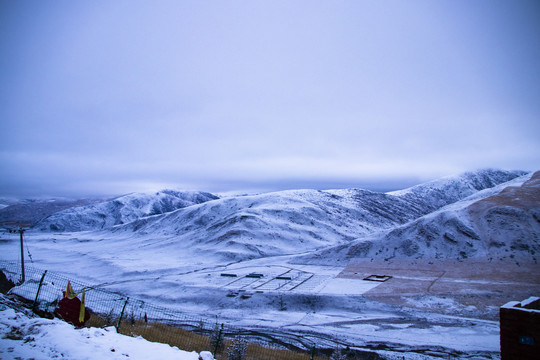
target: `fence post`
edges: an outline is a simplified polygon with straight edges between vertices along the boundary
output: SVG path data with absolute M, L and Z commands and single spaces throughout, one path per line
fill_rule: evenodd
M 37 303 L 40 291 L 41 288 L 46 274 L 47 274 L 47 270 L 45 270 L 41 278 L 37 291 L 36 296 L 34 302 L 32 306 L 32 311 L 35 312 L 35 308 Z
M 25 229 L 20 228 L 18 231 L 20 235 L 20 242 L 21 262 L 21 284 L 25 282 L 25 270 L 24 259 L 23 240 L 23 234 L 25 230 Z
M 214 358 L 215 357 L 220 345 L 223 329 L 224 326 L 222 322 L 219 332 L 213 354 Z
M 129 300 L 129 297 L 127 297 L 121 312 L 116 328 L 117 332 L 119 332 L 120 325 L 124 314 L 124 312 Z

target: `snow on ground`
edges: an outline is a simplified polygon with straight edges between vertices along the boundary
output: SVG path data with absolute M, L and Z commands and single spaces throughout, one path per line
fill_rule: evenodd
M 143 360 L 156 359 L 195 360 L 199 359 L 199 353 L 183 351 L 165 344 L 153 343 L 139 337 L 135 338 L 117 334 L 114 327 L 102 329 L 96 328 L 87 328 L 77 329 L 63 321 L 56 319 L 46 319 L 33 316 L 28 312 L 21 309 L 17 310 L 9 306 L 10 300 L 0 293 L 0 358 L 5 360 L 16 359 L 32 359 L 36 360 L 58 358 L 97 360 L 108 359 L 139 359 Z
M 437 298 L 418 298 L 415 305 L 422 304 L 428 309 L 414 309 L 370 300 L 364 293 L 386 287 L 390 284 L 338 277 L 346 264 L 330 266 L 290 264 L 291 256 L 273 257 L 220 265 L 211 265 L 212 259 L 195 256 L 180 261 L 159 263 L 156 256 L 148 256 L 137 272 L 135 264 L 124 267 L 112 258 L 123 255 L 116 252 L 127 243 L 108 240 L 109 253 L 88 247 L 83 238 L 58 240 L 69 246 L 59 247 L 42 235 L 29 233 L 26 239 L 35 261 L 39 258 L 38 266 L 51 272 L 61 272 L 75 280 L 98 284 L 108 283 L 105 289 L 125 293 L 136 298 L 151 299 L 155 305 L 174 307 L 179 312 L 214 320 L 245 329 L 252 329 L 266 333 L 278 338 L 303 338 L 315 344 L 332 347 L 330 340 L 335 339 L 366 349 L 379 344 L 394 344 L 397 353 L 409 352 L 415 349 L 445 347 L 447 354 L 464 352 L 473 353 L 480 359 L 496 359 L 499 351 L 499 335 L 498 322 L 443 315 L 431 312 L 431 306 L 441 305 Z M 17 241 L 2 243 L 5 257 L 17 254 Z M 229 297 L 230 292 L 248 292 L 252 297 L 245 299 L 240 296 Z M 279 275 L 293 278 L 289 283 L 275 280 Z M 263 278 L 247 278 L 252 273 L 262 274 Z M 236 279 L 220 275 L 225 273 L 236 274 Z M 140 259 L 146 252 L 140 249 Z M 105 242 L 87 237 L 91 241 Z M 30 288 L 29 293 L 33 294 L 35 290 Z M 203 261 L 203 267 L 196 264 Z M 23 291 L 22 287 L 16 293 Z
M 471 203 L 500 192 L 507 185 L 517 186 L 529 178 L 524 177 L 481 193 L 474 192 L 501 183 L 483 174 L 428 184 L 398 193 L 380 194 L 362 190 L 296 191 L 227 198 L 206 202 L 162 215 L 149 217 L 105 230 L 67 233 L 29 231 L 25 233 L 25 253 L 30 266 L 64 274 L 72 279 L 151 301 L 154 305 L 172 307 L 178 312 L 220 321 L 230 325 L 263 331 L 277 338 L 310 338 L 314 343 L 336 339 L 366 349 L 380 349 L 387 345 L 398 354 L 428 347 L 450 355 L 467 353 L 482 359 L 497 359 L 499 347 L 498 322 L 482 313 L 491 306 L 495 310 L 501 305 L 493 301 L 513 287 L 528 296 L 536 294 L 540 280 L 507 280 L 503 273 L 490 276 L 449 276 L 454 264 L 441 264 L 434 272 L 427 268 L 428 259 L 424 261 L 424 273 L 413 262 L 404 268 L 389 267 L 392 253 L 401 247 L 384 241 L 388 254 L 374 243 L 371 250 L 365 246 L 368 240 L 381 240 L 388 229 L 407 230 L 406 226 L 397 226 L 427 213 L 417 229 L 435 229 L 441 244 L 446 244 L 448 258 L 462 237 L 476 235 L 470 229 L 465 212 Z M 18 234 L 7 234 L 0 239 L 0 260 L 16 260 L 20 253 Z M 350 272 L 344 271 L 352 256 L 375 263 Z M 427 243 L 405 259 L 428 256 L 436 243 Z M 361 280 L 372 274 L 393 276 L 392 280 L 382 284 Z M 479 249 L 482 242 L 475 240 L 471 248 L 466 239 L 460 242 L 468 256 Z M 522 218 L 507 217 L 507 224 L 517 223 L 529 228 Z M 417 238 L 404 231 L 395 241 L 404 241 Z M 459 203 L 448 205 L 470 194 L 474 196 Z M 474 263 L 466 263 L 465 270 L 475 270 Z M 30 287 L 17 290 L 35 292 Z M 515 251 L 509 248 L 508 256 L 513 256 Z
M 327 283 L 325 287 L 321 291 L 321 293 L 326 294 L 332 294 L 355 295 L 361 295 L 379 285 L 380 283 L 376 282 L 359 280 L 355 279 L 350 279 L 334 278 Z

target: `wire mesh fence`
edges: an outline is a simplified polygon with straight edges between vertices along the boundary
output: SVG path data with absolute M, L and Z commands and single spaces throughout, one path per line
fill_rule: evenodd
M 25 282 L 21 281 L 21 267 L 15 262 L 0 262 L 0 270 L 6 275 L 7 279 L 18 285 L 11 289 L 11 293 L 25 300 L 33 311 L 43 316 L 53 316 L 69 282 L 78 298 L 84 302 L 82 308 L 87 313 L 83 317 L 88 318 L 84 326 L 101 327 L 115 327 L 119 333 L 131 336 L 140 336 L 150 341 L 165 343 L 183 350 L 200 352 L 205 351 L 212 352 L 216 360 L 251 359 L 264 360 L 268 359 L 319 360 L 333 358 L 338 359 L 379 359 L 375 353 L 357 354 L 340 357 L 335 354 L 346 351 L 337 345 L 332 349 L 316 349 L 314 345 L 302 350 L 288 343 L 279 341 L 268 341 L 269 337 L 262 332 L 237 328 L 229 325 L 221 324 L 217 321 L 200 318 L 159 306 L 122 294 L 108 291 L 98 287 L 76 281 L 59 274 L 26 266 L 25 271 Z

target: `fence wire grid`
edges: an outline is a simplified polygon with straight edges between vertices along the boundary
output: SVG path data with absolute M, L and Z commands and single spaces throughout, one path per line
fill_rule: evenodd
M 293 360 L 356 359 L 373 360 L 381 358 L 375 353 L 358 353 L 337 344 L 333 349 L 316 349 L 314 344 L 308 349 L 302 349 L 256 331 L 243 329 L 200 318 L 162 307 L 122 294 L 105 290 L 101 288 L 70 279 L 64 275 L 28 266 L 25 267 L 25 278 L 23 283 L 20 264 L 15 262 L 0 261 L 0 270 L 17 286 L 11 289 L 10 293 L 26 300 L 29 306 L 38 314 L 51 317 L 69 281 L 80 299 L 83 288 L 85 292 L 85 306 L 91 317 L 84 325 L 94 327 L 115 327 L 118 333 L 131 336 L 140 336 L 150 341 L 164 343 L 186 351 L 210 351 L 217 360 L 255 360 L 288 359 Z

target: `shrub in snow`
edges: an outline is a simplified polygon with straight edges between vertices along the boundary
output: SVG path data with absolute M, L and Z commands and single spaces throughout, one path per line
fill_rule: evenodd
M 243 360 L 245 359 L 245 355 L 247 348 L 247 342 L 244 340 L 238 337 L 236 337 L 231 345 L 229 346 L 227 356 L 227 360 Z
M 346 359 L 346 355 L 344 354 L 343 350 L 340 346 L 336 346 L 330 357 L 330 360 L 344 360 Z
M 287 309 L 287 307 L 283 299 L 283 295 L 281 294 L 279 297 L 279 310 L 282 311 L 286 311 Z
M 116 324 L 117 323 L 113 308 L 108 313 L 103 316 L 103 320 L 105 321 L 105 325 L 108 326 L 112 326 Z
M 215 326 L 211 334 L 210 339 L 210 345 L 211 349 L 215 352 L 213 353 L 216 354 L 222 351 L 223 347 L 223 342 L 222 335 L 223 329 L 223 325 L 222 323 L 221 328 L 217 322 L 216 322 Z

